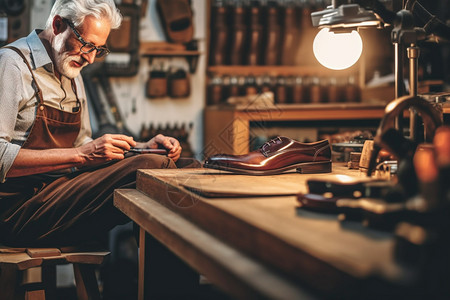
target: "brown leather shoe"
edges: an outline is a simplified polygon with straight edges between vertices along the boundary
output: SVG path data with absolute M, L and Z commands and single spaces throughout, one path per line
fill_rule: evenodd
M 205 161 L 204 167 L 214 169 L 230 171 L 235 173 L 253 175 L 268 175 L 277 174 L 296 169 L 300 173 L 306 174 L 317 173 L 326 173 L 331 172 L 331 148 L 328 140 L 324 140 L 312 143 L 301 143 L 286 137 L 278 137 L 267 142 L 259 149 L 244 155 L 228 155 L 220 154 L 212 156 Z

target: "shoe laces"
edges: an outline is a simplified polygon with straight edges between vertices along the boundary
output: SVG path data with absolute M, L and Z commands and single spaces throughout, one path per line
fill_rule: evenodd
M 269 148 L 271 144 L 277 144 L 281 142 L 282 142 L 281 136 L 280 138 L 279 136 L 266 142 L 261 146 L 261 152 L 262 152 L 264 156 L 268 156 L 266 155 L 270 152 L 269 149 L 271 148 Z

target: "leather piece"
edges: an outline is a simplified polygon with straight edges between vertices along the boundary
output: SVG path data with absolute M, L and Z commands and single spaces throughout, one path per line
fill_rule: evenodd
M 241 173 L 255 175 L 275 174 L 281 172 L 296 169 L 304 169 L 303 173 L 318 173 L 331 172 L 331 148 L 328 140 L 324 140 L 312 143 L 301 143 L 286 137 L 281 136 L 267 142 L 259 149 L 244 155 L 234 155 L 220 154 L 212 156 L 205 161 L 204 167 Z

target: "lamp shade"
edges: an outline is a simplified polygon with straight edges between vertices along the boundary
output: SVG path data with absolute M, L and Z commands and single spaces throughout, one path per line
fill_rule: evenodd
M 337 7 L 330 6 L 326 9 L 321 11 L 311 13 L 312 23 L 314 27 L 350 28 L 380 26 L 380 21 L 372 11 L 364 9 L 357 4 L 343 4 Z
M 329 28 L 322 28 L 316 36 L 313 43 L 313 48 L 314 54 L 319 63 L 330 69 L 337 70 L 342 70 L 350 67 L 356 63 L 360 57 L 363 49 L 362 40 L 358 32 L 354 31 L 341 33 L 336 33 L 329 30 Z

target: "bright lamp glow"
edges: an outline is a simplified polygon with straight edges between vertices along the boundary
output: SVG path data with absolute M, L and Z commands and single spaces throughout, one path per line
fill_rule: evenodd
M 336 70 L 340 70 L 348 68 L 357 62 L 362 52 L 362 40 L 357 31 L 351 31 L 351 33 L 338 33 L 330 32 L 328 28 L 322 28 L 316 36 L 314 40 L 313 47 L 314 54 L 317 60 L 324 66 L 330 69 Z

